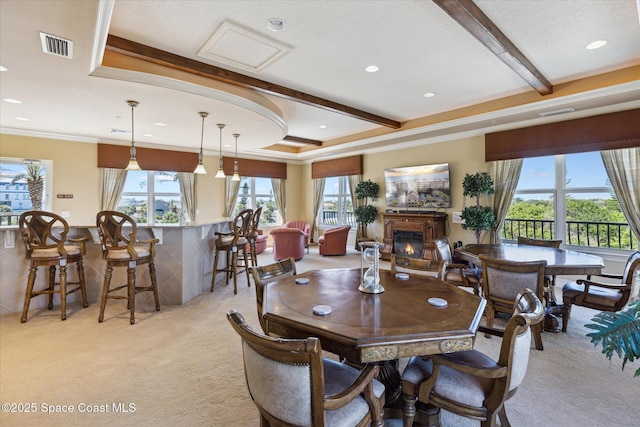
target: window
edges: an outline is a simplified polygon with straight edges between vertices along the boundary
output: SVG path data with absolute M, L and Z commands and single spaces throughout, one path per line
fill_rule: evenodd
M 325 183 L 321 216 L 322 219 L 321 223 L 327 225 L 356 225 L 355 218 L 353 212 L 353 205 L 349 189 L 349 185 L 347 177 L 329 177 L 325 179 Z
M 164 224 L 172 224 L 177 225 L 182 223 L 183 213 L 181 202 L 181 194 L 176 172 L 142 171 L 128 171 L 123 192 L 117 210 L 131 216 L 137 223 L 149 225 Z M 147 206 L 153 206 L 151 212 Z
M 260 218 L 260 224 L 266 226 L 271 225 L 282 224 L 282 219 L 274 198 L 272 182 L 270 178 L 264 178 L 242 177 L 240 184 L 240 188 L 236 205 L 233 213 L 234 215 L 247 208 L 254 209 L 263 206 Z
M 599 152 L 581 153 L 524 159 L 518 186 L 508 212 L 502 232 L 502 237 L 508 240 L 523 236 L 547 239 L 561 238 L 565 245 L 572 246 L 629 250 L 639 245 L 622 212 L 609 180 Z
M 16 158 L 1 157 L 0 160 L 0 200 L 4 200 L 0 207 L 0 225 L 13 225 L 17 224 L 18 217 L 22 212 L 33 209 L 31 194 L 28 187 L 32 186 L 32 192 L 38 189 L 29 183 L 29 174 L 34 173 L 42 177 L 42 189 L 41 193 L 42 201 L 41 205 L 39 209 L 51 211 L 52 207 L 50 195 L 51 191 L 52 161 L 39 159 L 31 159 L 27 160 Z

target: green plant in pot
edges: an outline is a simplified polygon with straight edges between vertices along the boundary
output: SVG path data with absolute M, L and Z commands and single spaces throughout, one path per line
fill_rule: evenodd
M 463 196 L 466 197 L 474 198 L 476 203 L 472 206 L 466 207 L 462 210 L 461 217 L 464 222 L 461 227 L 466 230 L 473 230 L 478 244 L 480 243 L 482 231 L 497 227 L 497 220 L 492 208 L 487 206 L 482 206 L 480 202 L 483 195 L 490 195 L 494 193 L 494 184 L 490 175 L 486 172 L 480 172 L 475 174 L 466 174 L 463 181 Z
M 362 181 L 358 183 L 355 190 L 355 194 L 358 200 L 363 200 L 364 202 L 359 206 L 355 208 L 354 213 L 356 220 L 360 228 L 360 235 L 363 239 L 367 237 L 367 227 L 377 219 L 377 210 L 375 206 L 368 204 L 369 199 L 375 199 L 379 193 L 379 185 L 371 180 L 366 181 Z
M 15 176 L 11 181 L 12 185 L 21 180 L 26 179 L 27 183 L 27 187 L 29 194 L 33 210 L 41 210 L 44 191 L 44 182 L 42 174 L 42 167 L 39 165 L 26 165 L 26 171 Z

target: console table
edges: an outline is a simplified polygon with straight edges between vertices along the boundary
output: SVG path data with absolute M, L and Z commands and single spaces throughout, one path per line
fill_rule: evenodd
M 399 230 L 415 232 L 421 232 L 423 241 L 423 251 L 422 258 L 428 258 L 425 253 L 426 247 L 426 243 L 446 235 L 446 228 L 447 214 L 443 212 L 416 213 L 383 213 L 384 229 L 384 246 L 382 250 L 382 260 L 389 260 L 390 256 L 393 251 L 393 244 L 394 230 Z

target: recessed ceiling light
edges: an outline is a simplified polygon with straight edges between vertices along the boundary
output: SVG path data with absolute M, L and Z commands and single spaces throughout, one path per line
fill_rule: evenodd
M 371 73 L 377 72 L 379 69 L 379 67 L 375 65 L 370 65 L 365 68 L 365 71 Z
M 154 125 L 160 127 L 165 127 L 166 125 L 165 123 L 161 122 L 155 122 Z
M 143 134 L 144 137 L 148 137 L 150 138 L 154 136 L 152 134 L 148 134 L 147 133 Z
M 0 72 L 4 72 L 9 70 L 5 67 L 3 66 L 2 66 L 0 66 Z
M 29 118 L 21 117 L 15 117 L 16 120 L 21 121 L 30 121 L 30 119 Z
M 423 95 L 426 98 L 434 97 L 435 95 L 436 94 L 432 92 L 428 92 Z
M 267 28 L 272 31 L 281 31 L 284 29 L 285 25 L 285 21 L 279 18 L 271 18 L 267 20 Z
M 320 125 L 319 128 L 324 129 L 328 128 L 327 127 L 327 125 Z
M 591 43 L 589 43 L 586 47 L 586 49 L 591 50 L 600 48 L 607 44 L 607 41 L 603 40 L 598 40 L 600 41 L 595 41 Z
M 4 102 L 15 104 L 21 104 L 22 102 L 22 101 L 14 99 L 8 98 L 3 99 Z

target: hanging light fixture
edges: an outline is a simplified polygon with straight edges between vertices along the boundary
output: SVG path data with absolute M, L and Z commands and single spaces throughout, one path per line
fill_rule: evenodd
M 131 134 L 130 160 L 125 170 L 141 170 L 141 169 L 136 159 L 136 149 L 134 143 L 134 108 L 140 104 L 136 101 L 128 100 L 127 103 L 131 108 L 131 115 L 132 119 Z
M 200 145 L 199 159 L 198 164 L 193 173 L 198 174 L 205 174 L 207 173 L 205 168 L 203 164 L 203 147 L 204 125 L 204 119 L 208 116 L 208 112 L 199 112 L 199 114 L 202 118 L 201 144 Z
M 241 179 L 238 173 L 238 157 L 237 159 L 238 137 L 241 135 L 236 133 L 237 134 L 232 134 L 235 139 L 235 152 L 234 169 L 234 173 L 231 179 L 231 181 L 240 181 Z
M 220 134 L 219 141 L 220 139 L 219 156 L 219 168 L 215 176 L 215 178 L 224 178 L 226 177 L 224 173 L 223 167 L 222 150 L 222 130 L 225 126 L 225 124 L 217 124 L 217 125 L 220 130 Z

